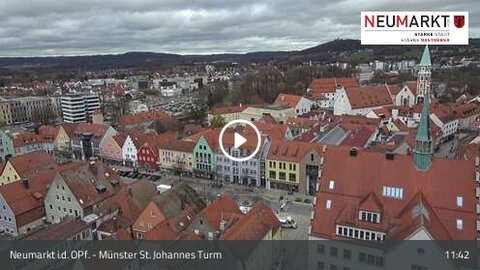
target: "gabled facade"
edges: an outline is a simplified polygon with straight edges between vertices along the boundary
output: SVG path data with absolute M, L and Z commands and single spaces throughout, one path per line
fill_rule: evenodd
M 122 133 L 119 133 L 114 136 L 105 138 L 104 142 L 101 146 L 102 159 L 107 160 L 111 162 L 117 163 L 121 163 L 123 161 L 122 148 L 126 138 L 126 134 Z
M 0 157 L 3 162 L 7 158 L 13 156 L 14 152 L 13 138 L 11 136 L 9 132 L 10 131 L 5 130 L 1 129 L 3 130 L 0 130 Z
M 99 162 L 91 161 L 87 164 L 79 163 L 73 163 L 71 168 L 61 171 L 56 175 L 49 188 L 44 200 L 46 213 L 46 221 L 49 223 L 57 223 L 68 217 L 81 218 L 93 213 L 96 208 L 104 201 L 112 196 L 121 189 L 123 185 L 121 181 L 114 171 Z
M 53 156 L 43 151 L 37 151 L 26 154 L 18 155 L 11 158 L 6 162 L 2 168 L 0 176 L 0 185 L 3 185 L 15 182 L 26 178 L 31 175 L 50 170 L 58 168 L 58 165 Z
M 91 124 L 81 123 L 76 126 L 71 137 L 71 142 L 73 155 L 74 159 L 87 160 L 92 157 L 101 157 L 101 145 L 106 141 L 105 139 L 113 136 L 117 134 L 117 131 L 110 126 L 105 124 Z
M 211 146 L 204 135 L 200 137 L 193 150 L 193 169 L 194 173 L 208 177 L 213 177 L 215 170 L 215 154 L 213 144 Z
M 300 115 L 306 114 L 306 113 L 310 112 L 313 102 L 310 100 L 304 97 L 296 95 L 288 94 L 279 94 L 273 104 L 284 105 L 294 108 L 297 116 Z

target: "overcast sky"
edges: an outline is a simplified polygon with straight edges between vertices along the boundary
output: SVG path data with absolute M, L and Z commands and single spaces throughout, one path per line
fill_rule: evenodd
M 372 10 L 466 11 L 470 12 L 470 37 L 480 37 L 480 4 L 478 0 L 404 0 L 400 1 L 360 0 L 233 0 L 43 0 L 0 0 L 0 56 L 84 55 L 89 54 L 123 53 L 130 51 L 144 51 L 195 54 L 276 50 L 295 50 L 302 49 L 338 38 L 360 38 L 360 12 Z

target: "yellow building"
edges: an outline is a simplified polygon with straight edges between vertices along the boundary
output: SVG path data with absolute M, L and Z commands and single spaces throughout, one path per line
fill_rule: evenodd
M 55 140 L 55 148 L 59 151 L 65 152 L 70 151 L 70 138 L 63 126 L 60 126 L 60 129 Z
M 36 174 L 57 168 L 58 166 L 53 156 L 44 151 L 37 151 L 29 153 L 17 155 L 10 158 L 4 165 L 1 169 L 0 180 L 0 185 L 3 185 L 15 182 L 29 177 L 29 175 Z
M 244 110 L 239 114 L 240 119 L 246 120 L 248 121 L 255 122 L 260 120 L 264 117 L 268 115 L 272 117 L 280 124 L 285 123 L 288 118 L 296 116 L 296 112 L 294 108 L 285 105 L 273 104 L 264 104 L 262 105 L 258 105 L 250 106 Z
M 314 144 L 302 142 L 284 141 L 274 141 L 269 149 L 265 165 L 265 169 L 266 187 L 291 191 L 299 192 L 303 194 L 314 194 L 316 190 L 316 186 L 319 172 L 319 167 L 321 163 L 321 157 L 322 147 L 318 144 Z

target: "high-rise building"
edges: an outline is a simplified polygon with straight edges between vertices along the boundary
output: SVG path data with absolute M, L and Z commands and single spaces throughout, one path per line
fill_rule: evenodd
M 64 122 L 69 123 L 74 123 L 87 122 L 88 117 L 92 115 L 96 109 L 100 109 L 100 100 L 97 94 L 88 93 L 86 94 L 68 94 L 61 97 L 61 105 L 63 116 Z

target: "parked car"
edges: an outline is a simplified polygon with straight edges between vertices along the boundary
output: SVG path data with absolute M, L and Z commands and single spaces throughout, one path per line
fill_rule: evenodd
M 281 224 L 282 228 L 294 229 L 298 228 L 297 227 L 296 221 L 291 217 L 289 216 L 280 216 L 278 218 Z

